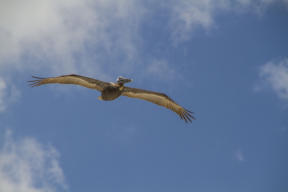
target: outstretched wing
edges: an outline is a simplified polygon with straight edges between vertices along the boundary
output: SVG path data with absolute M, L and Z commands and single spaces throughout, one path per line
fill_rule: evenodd
M 64 84 L 74 84 L 82 86 L 89 88 L 99 90 L 97 91 L 102 91 L 105 87 L 109 85 L 109 83 L 98 80 L 95 79 L 82 76 L 73 74 L 69 75 L 66 75 L 55 77 L 44 78 L 33 76 L 34 80 L 28 81 L 32 87 L 37 86 L 39 86 L 45 84 L 51 84 L 55 83 Z
M 195 119 L 192 115 L 193 112 L 190 111 L 182 107 L 176 103 L 170 98 L 165 94 L 156 92 L 139 89 L 136 88 L 124 87 L 122 94 L 123 96 L 127 96 L 132 98 L 136 98 L 145 100 L 167 108 L 175 112 L 179 115 L 181 119 L 185 120 L 186 124 L 188 122 L 193 122 L 191 121 Z

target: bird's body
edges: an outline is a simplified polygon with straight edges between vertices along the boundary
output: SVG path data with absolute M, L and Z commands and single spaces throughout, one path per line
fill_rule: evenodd
M 122 88 L 124 87 L 119 87 L 121 86 L 111 84 L 111 85 L 108 86 L 104 88 L 102 92 L 101 91 L 101 96 L 99 98 L 100 100 L 109 101 L 113 100 L 119 97 L 122 93 L 121 88 Z
M 181 119 L 185 120 L 185 122 L 192 122 L 192 119 L 196 119 L 192 115 L 191 111 L 187 110 L 176 103 L 170 98 L 165 94 L 146 90 L 127 87 L 123 85 L 133 80 L 121 77 L 118 77 L 115 83 L 110 82 L 106 82 L 91 78 L 73 74 L 70 75 L 65 75 L 56 77 L 44 78 L 37 77 L 33 76 L 34 80 L 29 81 L 33 87 L 38 86 L 45 84 L 57 83 L 62 84 L 74 84 L 83 86 L 91 89 L 95 89 L 101 92 L 100 100 L 109 101 L 116 99 L 121 96 L 126 96 L 128 97 L 142 99 L 153 103 L 167 108 L 175 112 L 179 115 Z

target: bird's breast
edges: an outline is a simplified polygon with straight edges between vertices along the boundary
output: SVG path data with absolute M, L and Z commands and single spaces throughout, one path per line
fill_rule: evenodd
M 121 91 L 119 87 L 111 86 L 106 86 L 108 87 L 104 88 L 101 95 L 103 100 L 110 101 L 108 100 L 113 100 L 117 98 L 121 95 Z

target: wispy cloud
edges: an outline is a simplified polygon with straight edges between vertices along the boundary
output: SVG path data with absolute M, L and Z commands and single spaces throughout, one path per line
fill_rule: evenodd
M 122 60 L 118 61 L 118 65 L 123 65 L 133 59 L 137 54 L 137 48 L 135 48 L 137 39 L 138 22 L 141 17 L 142 12 L 141 6 L 138 6 L 137 2 L 130 0 L 119 1 L 105 0 L 107 1 L 99 0 L 94 1 L 86 0 L 81 1 L 75 0 L 66 0 L 62 1 L 52 0 L 28 0 L 24 2 L 20 0 L 13 0 L 1 2 L 0 13 L 0 69 L 6 68 L 22 70 L 28 69 L 36 71 L 44 68 L 55 73 L 60 72 L 78 72 L 95 73 L 101 76 L 102 67 L 112 62 L 110 60 L 122 58 Z
M 288 0 L 226 0 L 181 0 L 177 1 L 171 1 L 171 24 L 172 38 L 175 43 L 185 41 L 191 38 L 192 32 L 196 29 L 204 29 L 205 32 L 217 25 L 216 19 L 218 15 L 227 12 L 243 12 L 243 10 L 247 10 L 250 12 L 255 12 L 256 14 L 263 13 L 267 7 L 276 3 L 280 3 L 285 4 L 288 8 Z
M 53 147 L 49 146 L 45 146 L 41 144 L 33 138 L 24 138 L 16 139 L 12 137 L 11 132 L 7 131 L 5 138 L 1 138 L 0 149 L 0 191 L 7 192 L 53 192 L 66 190 L 67 188 L 62 170 L 59 165 L 58 158 L 59 154 L 57 152 Z
M 20 97 L 20 92 L 12 83 L 8 84 L 7 83 L 4 79 L 0 77 L 0 113 L 5 111 L 9 105 L 10 104 L 16 102 Z
M 280 98 L 284 99 L 288 99 L 288 60 L 287 58 L 277 62 L 269 62 L 262 66 L 260 70 L 260 76 L 275 92 L 279 97 Z
M 158 1 L 146 4 L 141 1 L 127 0 L 118 1 L 108 0 L 97 0 L 93 1 L 87 0 L 65 0 L 61 1 L 53 0 L 28 0 L 24 2 L 20 0 L 5 0 L 1 2 L 0 13 L 0 68 L 2 72 L 5 69 L 38 71 L 44 69 L 49 73 L 63 73 L 78 72 L 95 74 L 101 77 L 102 75 L 115 72 L 115 63 L 117 63 L 117 72 L 123 72 L 132 71 L 136 68 L 135 64 L 139 58 L 139 46 L 141 46 L 141 39 L 139 31 L 139 27 L 147 14 L 151 13 L 148 6 L 152 6 L 157 7 Z M 170 21 L 171 28 L 170 32 L 175 40 L 185 40 L 190 38 L 191 32 L 198 27 L 208 29 L 215 25 L 215 17 L 221 12 L 228 10 L 232 10 L 236 7 L 251 7 L 261 5 L 267 5 L 277 2 L 288 4 L 288 0 L 240 0 L 236 1 L 228 0 L 184 0 L 174 1 L 166 1 L 165 4 L 170 16 L 166 18 Z
M 234 154 L 235 157 L 237 161 L 242 162 L 246 161 L 244 154 L 242 150 L 239 149 L 235 151 Z
M 5 94 L 6 84 L 3 79 L 0 78 L 0 112 L 4 111 L 6 107 L 5 106 L 5 100 L 4 102 Z
M 169 62 L 163 59 L 155 59 L 151 61 L 151 62 L 147 67 L 146 71 L 148 74 L 158 78 L 158 79 L 167 80 L 174 80 L 174 79 L 179 77 L 178 73 L 177 73 L 173 67 L 169 66 Z
M 177 41 L 181 41 L 189 39 L 191 35 L 190 33 L 194 30 L 199 27 L 206 29 L 210 28 L 214 23 L 215 10 L 224 9 L 228 7 L 229 0 L 191 0 L 180 0 L 176 2 L 172 9 L 172 17 L 171 22 L 173 39 Z

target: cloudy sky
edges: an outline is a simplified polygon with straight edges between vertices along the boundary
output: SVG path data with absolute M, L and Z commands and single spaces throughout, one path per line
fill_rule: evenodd
M 108 0 L 0 0 L 0 192 L 35 192 L 90 191 L 109 192 L 118 191 L 129 192 L 140 191 L 191 192 L 257 192 L 288 191 L 288 47 L 288 0 L 161 0 L 157 1 L 125 0 L 120 1 Z M 135 79 L 129 86 L 164 92 L 184 107 L 194 112 L 197 119 L 191 124 L 187 124 L 171 111 L 143 101 L 123 97 L 111 102 L 104 102 L 97 99 L 100 93 L 82 87 L 69 85 L 50 85 L 32 88 L 26 83 L 33 75 L 47 77 L 73 73 L 113 82 L 119 75 Z

